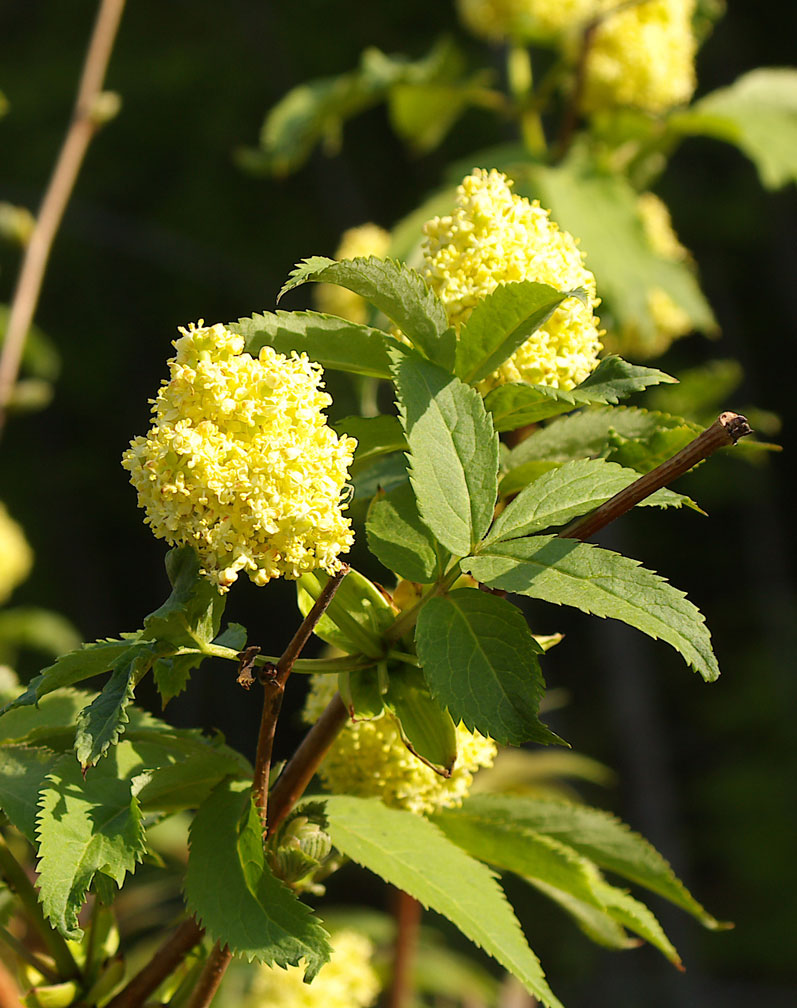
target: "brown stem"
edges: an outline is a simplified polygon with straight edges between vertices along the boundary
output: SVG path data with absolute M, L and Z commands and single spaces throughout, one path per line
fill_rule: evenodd
M 0 431 L 5 419 L 5 412 L 15 384 L 26 337 L 32 322 L 52 244 L 90 142 L 99 127 L 96 111 L 96 100 L 101 91 L 111 52 L 124 6 L 125 0 L 101 0 L 91 39 L 88 47 L 72 117 L 39 211 L 33 231 L 24 253 L 17 283 L 10 310 L 5 338 L 0 355 Z
M 105 1008 L 139 1008 L 157 988 L 172 972 L 201 939 L 204 932 L 193 917 L 182 923 L 173 934 L 155 953 L 150 962 L 131 979 L 128 983 L 108 1004 Z
M 679 452 L 618 493 L 608 501 L 561 531 L 559 537 L 586 540 L 625 513 L 638 503 L 683 474 L 720 448 L 736 444 L 739 439 L 752 433 L 752 429 L 744 416 L 731 412 L 723 412 L 716 421 Z
M 23 1008 L 18 987 L 14 978 L 1 961 L 0 963 L 0 1008 Z
M 304 792 L 330 746 L 348 719 L 348 712 L 337 692 L 318 720 L 311 728 L 298 748 L 286 765 L 269 795 L 269 834 L 274 831 Z
M 325 585 L 318 598 L 304 619 L 275 667 L 263 671 L 264 698 L 253 781 L 253 794 L 255 805 L 258 809 L 265 829 L 268 807 L 268 784 L 276 725 L 283 701 L 285 686 L 294 664 L 319 621 L 330 604 L 343 579 L 349 571 L 349 566 L 344 563 Z
M 214 946 L 188 1003 L 186 1008 L 208 1008 L 221 982 L 232 957 L 232 953 L 228 946 L 222 946 L 218 941 Z
M 404 1008 L 412 1002 L 413 991 L 412 972 L 413 962 L 416 950 L 422 909 L 420 903 L 404 891 L 394 890 L 394 914 L 396 922 L 396 934 L 393 957 L 393 970 L 387 1004 L 388 1008 Z
M 587 60 L 594 36 L 601 22 L 601 18 L 595 18 L 584 27 L 582 34 L 576 67 L 574 87 L 565 111 L 556 147 L 557 159 L 563 158 L 569 149 L 580 113 L 586 77 Z

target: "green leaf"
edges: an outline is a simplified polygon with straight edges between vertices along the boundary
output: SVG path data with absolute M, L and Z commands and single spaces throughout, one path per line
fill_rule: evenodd
M 573 391 L 576 398 L 585 403 L 600 404 L 615 404 L 628 396 L 652 386 L 663 384 L 679 384 L 677 379 L 657 369 L 630 363 L 615 355 L 608 355 L 601 360 L 593 372 Z
M 616 947 L 627 947 L 630 943 L 621 928 L 627 927 L 661 950 L 669 960 L 679 965 L 680 959 L 655 917 L 644 904 L 606 882 L 593 862 L 559 839 L 533 829 L 504 815 L 506 803 L 499 804 L 496 809 L 468 801 L 464 808 L 440 811 L 431 818 L 448 837 L 474 857 L 487 862 L 502 870 L 512 871 L 533 884 L 567 909 L 594 940 Z
M 349 416 L 333 425 L 337 433 L 354 437 L 358 442 L 350 472 L 351 477 L 368 468 L 375 459 L 390 453 L 407 450 L 408 446 L 398 417 L 384 415 L 369 418 Z
M 559 467 L 565 463 L 543 460 L 533 460 L 515 467 L 501 478 L 499 486 L 499 494 L 502 499 L 513 496 L 544 474 Z
M 178 737 L 175 744 L 159 753 L 158 766 L 148 774 L 148 781 L 141 789 L 138 796 L 143 812 L 171 812 L 198 808 L 217 784 L 227 776 L 251 781 L 251 770 L 240 755 L 226 746 L 207 739 L 189 741 Z
M 166 556 L 166 569 L 173 589 L 167 601 L 145 619 L 143 635 L 147 639 L 165 641 L 177 647 L 196 647 L 198 643 L 210 643 L 217 634 L 227 598 L 200 573 L 199 559 L 191 546 L 174 547 Z
M 447 707 L 455 721 L 462 721 L 469 730 L 477 730 L 503 744 L 519 744 L 531 740 L 545 744 L 562 741 L 538 720 L 539 705 L 545 689 L 537 657 L 542 650 L 534 639 L 520 611 L 504 599 L 470 588 L 461 588 L 441 597 L 430 599 L 419 614 L 416 630 L 416 643 L 424 674 L 434 697 L 441 706 Z
M 564 525 L 573 518 L 583 515 L 604 503 L 639 478 L 639 473 L 600 459 L 583 459 L 565 463 L 560 467 L 542 475 L 510 502 L 494 523 L 485 541 L 486 545 L 517 538 L 552 527 Z M 690 499 L 663 488 L 640 502 L 640 506 L 680 507 L 686 503 L 691 504 Z
M 308 281 L 334 283 L 347 288 L 362 297 L 379 310 L 398 327 L 407 339 L 431 360 L 448 367 L 453 364 L 455 337 L 449 326 L 445 308 L 428 287 L 420 274 L 401 263 L 376 258 L 372 256 L 338 261 L 316 256 L 302 261 L 294 270 L 280 292 L 280 298 L 288 291 Z
M 562 390 L 547 386 L 507 383 L 492 390 L 485 399 L 485 405 L 492 412 L 496 430 L 510 430 L 556 416 L 585 405 L 616 404 L 619 400 L 648 387 L 665 383 L 677 383 L 676 379 L 659 370 L 632 364 L 615 355 L 609 355 L 601 360 L 595 370 L 576 389 Z
M 545 460 L 565 462 L 575 458 L 602 457 L 642 472 L 648 471 L 684 447 L 700 433 L 702 428 L 679 417 L 633 407 L 617 406 L 603 406 L 589 409 L 554 421 L 530 435 L 508 454 L 506 468 L 510 470 L 529 461 Z
M 594 864 L 565 843 L 537 831 L 521 826 L 498 815 L 492 817 L 488 811 L 472 809 L 469 804 L 463 809 L 446 809 L 433 814 L 430 818 L 450 840 L 473 857 L 490 864 L 502 871 L 510 871 L 527 880 L 540 880 L 600 910 L 606 910 L 605 904 L 596 891 L 601 881 L 600 874 Z
M 450 714 L 439 706 L 432 698 L 421 670 L 407 665 L 396 669 L 391 669 L 388 689 L 384 697 L 384 703 L 398 719 L 402 739 L 412 753 L 437 772 L 446 777 L 450 776 L 457 757 L 457 744 L 455 724 Z
M 135 686 L 146 673 L 159 653 L 163 651 L 164 645 L 159 642 L 143 642 L 128 650 L 118 661 L 112 675 L 98 696 L 78 715 L 75 738 L 75 751 L 82 768 L 95 765 L 110 746 L 116 744 L 128 721 L 127 708 L 133 699 Z
M 415 493 L 421 518 L 438 541 L 455 556 L 465 556 L 480 540 L 491 523 L 497 495 L 498 439 L 479 393 L 440 368 L 408 352 L 396 358 L 395 371 L 401 418 L 410 448 L 410 477 Z
M 536 536 L 496 544 L 486 549 L 480 556 L 467 558 L 461 567 L 486 585 L 554 603 L 569 605 L 595 615 L 622 620 L 653 638 L 665 640 L 707 681 L 718 679 L 719 671 L 703 616 L 684 594 L 655 573 L 640 566 L 640 562 L 589 544 L 551 536 Z
M 518 978 L 529 992 L 549 1008 L 561 1008 L 561 1004 L 549 988 L 537 958 L 528 946 L 515 916 L 493 874 L 484 866 L 453 844 L 428 820 L 407 811 L 387 808 L 377 800 L 332 795 L 326 799 L 329 833 L 335 846 L 345 855 L 450 920 L 467 937 Z
M 341 649 L 347 654 L 361 653 L 376 658 L 382 657 L 382 635 L 395 619 L 395 612 L 379 588 L 357 571 L 352 568 L 343 579 L 328 608 L 315 627 L 314 633 L 325 642 Z M 330 578 L 322 570 L 301 576 L 297 581 L 297 602 L 303 617 L 307 615 Z
M 384 698 L 377 667 L 355 670 L 338 674 L 338 688 L 341 698 L 353 720 L 369 720 L 380 716 L 384 708 Z
M 135 775 L 144 769 L 131 744 L 123 742 L 114 748 L 103 761 L 83 778 L 79 765 L 70 753 L 62 757 L 48 776 L 41 792 L 37 822 L 40 861 L 38 865 L 40 898 L 46 915 L 61 934 L 68 938 L 80 939 L 82 932 L 78 924 L 78 914 L 95 873 L 99 871 L 113 879 L 120 888 L 127 873 L 132 873 L 145 852 L 144 829 L 136 796 Z
M 638 194 L 624 176 L 607 171 L 594 163 L 580 150 L 575 150 L 568 159 L 555 167 L 513 165 L 509 173 L 515 179 L 517 193 L 538 199 L 560 226 L 578 237 L 582 247 L 588 251 L 588 267 L 595 275 L 600 294 L 620 328 L 639 332 L 643 338 L 655 334 L 656 324 L 651 314 L 648 299 L 651 290 L 661 289 L 687 314 L 695 329 L 706 332 L 716 331 L 716 322 L 688 261 L 673 262 L 660 257 L 651 247 L 638 213 Z
M 593 941 L 603 946 L 614 949 L 629 949 L 637 946 L 638 942 L 630 937 L 619 923 L 606 910 L 602 910 L 589 903 L 580 900 L 568 893 L 538 879 L 528 878 L 529 883 L 557 904 L 571 916 L 579 928 Z
M 670 115 L 667 128 L 683 134 L 706 135 L 734 144 L 754 162 L 763 184 L 769 188 L 775 189 L 797 181 L 797 70 L 789 67 L 756 69 L 743 75 L 730 86 L 711 92 L 686 110 Z
M 79 713 L 96 694 L 66 688 L 46 695 L 36 707 L 33 700 L 27 705 L 10 709 L 0 717 L 0 741 L 28 745 L 43 745 L 51 749 L 62 751 L 72 749 L 74 740 L 74 724 Z
M 53 769 L 60 756 L 46 748 L 21 745 L 1 745 L 0 750 L 0 807 L 10 821 L 30 842 L 34 844 L 37 811 L 38 793 L 46 777 Z
M 188 654 L 161 657 L 152 664 L 153 678 L 157 689 L 161 697 L 162 707 L 165 708 L 169 701 L 181 693 L 186 688 L 191 672 L 198 668 L 205 657 L 201 654 Z
M 15 708 L 38 703 L 46 695 L 57 689 L 69 686 L 112 669 L 125 653 L 136 648 L 138 635 L 129 635 L 125 640 L 103 640 L 84 645 L 77 650 L 67 653 L 32 679 L 27 688 L 22 694 L 2 708 L 0 715 Z
M 471 315 L 460 331 L 457 342 L 455 372 L 466 383 L 474 385 L 494 371 L 539 329 L 543 326 L 557 308 L 570 296 L 582 297 L 583 291 L 559 292 L 549 285 L 530 281 L 522 281 L 517 283 L 502 284 L 476 304 Z
M 599 891 L 612 918 L 629 930 L 635 933 L 658 949 L 672 963 L 680 968 L 681 960 L 675 948 L 669 940 L 659 922 L 647 906 L 624 891 L 604 882 Z
M 663 897 L 693 916 L 708 928 L 714 929 L 722 927 L 692 896 L 674 873 L 670 865 L 645 839 L 607 812 L 584 805 L 555 800 L 527 798 L 522 796 L 474 795 L 467 799 L 462 808 L 465 814 L 498 820 L 547 835 L 569 846 L 604 869 L 610 871 Z
M 451 556 L 438 543 L 420 517 L 414 492 L 410 484 L 406 483 L 386 495 L 375 497 L 368 512 L 366 530 L 370 552 L 388 569 L 406 580 L 424 584 L 435 582 L 443 573 Z
M 255 357 L 262 346 L 267 345 L 287 357 L 293 352 L 306 353 L 309 359 L 322 365 L 325 369 L 342 371 L 379 378 L 390 378 L 390 365 L 384 333 L 380 330 L 332 316 L 314 312 L 292 312 L 278 311 L 274 313 L 267 312 L 242 318 L 228 327 L 243 336 L 246 342 L 245 349 Z
M 261 821 L 251 799 L 251 786 L 244 782 L 226 781 L 217 786 L 197 812 L 190 829 L 190 852 L 185 884 L 185 896 L 189 911 L 195 915 L 212 939 L 228 945 L 235 954 L 270 965 L 283 966 L 305 964 L 305 979 L 309 982 L 328 959 L 331 951 L 325 932 L 311 910 L 272 874 L 264 855 Z

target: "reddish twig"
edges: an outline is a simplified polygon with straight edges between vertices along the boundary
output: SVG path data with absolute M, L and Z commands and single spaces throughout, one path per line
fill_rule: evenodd
M 347 564 L 341 564 L 340 570 L 330 577 L 313 606 L 304 619 L 276 666 L 267 666 L 259 670 L 264 688 L 264 699 L 253 780 L 253 796 L 265 828 L 268 808 L 268 784 L 276 725 L 283 701 L 285 686 L 294 664 L 319 621 L 330 604 L 342 581 L 350 569 Z
M 90 142 L 101 124 L 96 107 L 124 6 L 125 0 L 101 0 L 91 39 L 88 47 L 72 117 L 39 211 L 35 225 L 23 257 L 17 284 L 11 305 L 5 338 L 0 355 L 0 431 L 4 422 L 6 409 L 14 388 L 26 337 L 32 322 L 52 244 Z
M 171 936 L 155 953 L 149 963 L 132 978 L 128 983 L 108 1004 L 105 1008 L 139 1008 L 157 988 L 174 970 L 185 957 L 200 941 L 204 932 L 193 917 L 181 924 Z
M 211 1002 L 221 982 L 232 957 L 232 953 L 228 946 L 222 946 L 218 941 L 214 946 L 188 1002 L 187 1008 L 206 1008 Z
M 559 537 L 586 540 L 625 513 L 641 501 L 683 474 L 721 448 L 736 444 L 739 439 L 752 433 L 752 429 L 744 416 L 731 412 L 723 412 L 716 421 L 673 457 L 667 460 L 618 493 L 608 501 L 561 531 Z
M 387 1004 L 388 1008 L 406 1008 L 413 1000 L 412 968 L 417 946 L 422 909 L 420 903 L 406 892 L 396 889 L 394 893 L 394 915 L 396 923 L 396 932 L 393 956 L 393 969 Z
M 340 696 L 336 693 L 318 720 L 309 731 L 299 747 L 286 765 L 269 795 L 269 833 L 273 833 L 303 793 L 335 738 L 345 724 L 349 716 Z

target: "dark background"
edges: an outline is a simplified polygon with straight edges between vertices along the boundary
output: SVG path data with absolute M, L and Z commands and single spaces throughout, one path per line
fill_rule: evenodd
M 451 5 L 407 0 L 402 4 L 310 1 L 290 5 L 241 0 L 225 3 L 139 0 L 127 6 L 106 85 L 122 94 L 123 111 L 94 141 L 53 252 L 36 320 L 59 348 L 64 362 L 52 405 L 42 413 L 11 419 L 0 447 L 0 497 L 23 525 L 38 557 L 32 577 L 14 594 L 14 603 L 48 606 L 65 614 L 88 640 L 134 629 L 165 595 L 164 547 L 144 528 L 119 458 L 130 438 L 148 427 L 148 400 L 161 380 L 176 327 L 203 316 L 210 323 L 273 307 L 276 292 L 295 261 L 310 254 L 332 254 L 343 228 L 371 219 L 389 227 L 439 182 L 447 162 L 502 138 L 491 119 L 473 112 L 460 123 L 439 153 L 413 160 L 394 138 L 380 108 L 347 126 L 342 153 L 332 160 L 317 154 L 300 173 L 281 182 L 247 176 L 234 165 L 234 149 L 255 144 L 264 111 L 297 82 L 350 69 L 366 44 L 420 56 L 440 32 L 454 32 L 475 55 L 485 52 L 459 32 Z M 532 943 L 568 1008 L 749 1005 L 754 1000 L 773 1008 L 795 1004 L 795 812 L 795 626 L 793 506 L 789 497 L 794 441 L 791 413 L 795 350 L 795 191 L 764 192 L 750 163 L 733 149 L 709 140 L 690 140 L 678 151 L 660 185 L 682 240 L 694 252 L 723 333 L 717 344 L 694 336 L 659 363 L 672 372 L 714 357 L 736 357 L 745 366 L 746 382 L 727 409 L 753 403 L 783 416 L 782 453 L 756 463 L 730 456 L 715 460 L 677 487 L 698 498 L 711 515 L 635 513 L 602 540 L 672 578 L 706 613 L 724 675 L 707 687 L 669 650 L 621 626 L 541 607 L 531 611 L 536 631 L 567 630 L 567 639 L 545 662 L 548 685 L 567 689 L 571 702 L 551 722 L 576 748 L 615 767 L 619 783 L 609 791 L 584 791 L 588 800 L 610 807 L 656 843 L 712 914 L 736 922 L 734 931 L 707 935 L 687 917 L 655 904 L 689 969 L 681 976 L 649 949 L 617 954 L 596 949 L 525 888 L 512 891 Z M 0 125 L 0 198 L 36 208 L 67 125 L 95 3 L 6 3 L 0 11 L 0 87 L 12 106 Z M 759 65 L 788 65 L 794 57 L 795 7 L 772 2 L 735 2 L 699 55 L 700 95 Z M 259 713 L 252 697 L 239 695 L 229 669 L 209 664 L 167 713 L 176 723 L 221 727 L 231 742 L 251 756 Z M 293 588 L 277 583 L 264 592 L 246 584 L 232 592 L 226 613 L 277 654 L 294 627 Z M 0 249 L 0 302 L 9 300 L 17 268 L 17 253 L 3 245 Z M 330 379 L 338 416 L 347 413 L 346 391 Z M 284 756 L 292 745 L 287 720 L 280 741 Z

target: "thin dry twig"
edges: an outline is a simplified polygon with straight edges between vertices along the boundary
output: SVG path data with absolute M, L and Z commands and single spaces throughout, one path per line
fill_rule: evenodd
M 100 94 L 124 6 L 126 0 L 101 0 L 91 39 L 87 51 L 72 117 L 39 211 L 33 231 L 26 247 L 10 309 L 5 339 L 0 354 L 0 432 L 4 424 L 6 410 L 15 385 L 26 337 L 32 323 L 52 245 L 90 142 L 101 125 L 101 118 L 97 113 L 97 99 Z
M 203 930 L 193 917 L 183 922 L 169 938 L 155 953 L 149 963 L 132 978 L 128 983 L 108 1004 L 105 1008 L 139 1008 L 199 942 L 204 934 Z

